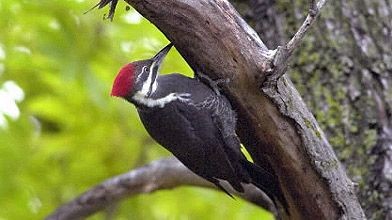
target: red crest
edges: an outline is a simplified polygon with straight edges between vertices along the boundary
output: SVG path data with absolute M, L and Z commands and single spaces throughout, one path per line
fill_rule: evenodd
M 128 95 L 132 89 L 134 85 L 134 81 L 135 73 L 134 74 L 135 69 L 134 64 L 130 63 L 121 68 L 115 79 L 112 87 L 111 96 L 122 97 L 124 97 Z

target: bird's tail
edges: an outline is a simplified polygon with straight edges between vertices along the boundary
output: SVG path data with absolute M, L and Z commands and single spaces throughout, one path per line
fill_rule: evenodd
M 275 204 L 276 206 L 276 200 L 277 200 L 281 203 L 284 208 L 287 208 L 287 202 L 279 186 L 279 183 L 277 177 L 273 174 L 260 167 L 257 165 L 246 160 L 247 161 L 242 161 L 242 165 L 247 171 L 248 172 L 251 179 L 251 183 L 253 184 L 261 190 L 268 195 Z

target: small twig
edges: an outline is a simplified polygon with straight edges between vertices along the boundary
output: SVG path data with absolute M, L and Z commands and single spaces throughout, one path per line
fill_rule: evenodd
M 291 55 L 294 50 L 295 50 L 302 41 L 306 33 L 319 15 L 322 8 L 328 0 L 321 0 L 316 4 L 314 0 L 311 0 L 309 11 L 307 16 L 305 20 L 294 36 L 292 38 L 286 45 L 286 49 L 287 48 L 290 55 Z
M 140 167 L 129 172 L 109 179 L 94 187 L 68 203 L 61 206 L 46 218 L 48 220 L 84 219 L 84 218 L 108 207 L 114 203 L 123 199 L 141 194 L 150 193 L 158 190 L 169 189 L 185 185 L 212 188 L 216 187 L 209 182 L 194 174 L 175 158 L 168 158 L 155 161 L 147 165 Z M 235 191 L 227 185 L 224 187 L 230 189 L 229 192 L 239 196 L 246 200 L 272 212 L 276 213 L 271 201 L 267 198 L 265 194 L 253 185 L 244 185 L 245 193 L 239 193 Z
M 317 5 L 315 0 L 310 0 L 309 3 L 309 15 L 312 16 L 317 16 L 315 15 L 319 12 L 318 11 Z
M 276 79 L 283 75 L 289 60 L 291 57 L 295 49 L 297 49 L 304 39 L 305 35 L 312 25 L 320 13 L 321 10 L 328 0 L 319 0 L 316 5 L 316 0 L 309 0 L 309 9 L 308 14 L 305 20 L 301 26 L 295 34 L 287 44 L 283 46 L 278 47 L 273 61 L 273 66 L 278 68 L 273 70 L 272 74 L 274 79 Z

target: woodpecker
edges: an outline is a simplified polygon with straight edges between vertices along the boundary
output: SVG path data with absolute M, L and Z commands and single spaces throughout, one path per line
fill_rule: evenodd
M 121 68 L 114 81 L 111 94 L 113 96 L 122 98 L 135 105 L 143 125 L 152 138 L 168 150 L 188 168 L 196 174 L 209 181 L 231 196 L 229 192 L 222 186 L 222 181 L 227 181 L 237 192 L 244 192 L 243 184 L 252 183 L 261 189 L 272 198 L 276 194 L 275 190 L 267 190 L 277 186 L 276 177 L 247 160 L 240 150 L 240 142 L 235 132 L 236 122 L 236 116 L 227 98 L 199 80 L 175 73 L 164 75 L 159 75 L 159 69 L 164 58 L 173 45 L 169 44 L 154 56 L 153 58 L 130 63 Z

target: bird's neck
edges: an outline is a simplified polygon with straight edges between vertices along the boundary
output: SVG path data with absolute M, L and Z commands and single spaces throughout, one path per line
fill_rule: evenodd
M 155 97 L 157 96 L 152 97 L 151 95 L 149 96 L 146 94 L 142 92 L 138 91 L 132 96 L 130 101 L 136 106 L 140 108 L 153 108 L 157 107 L 162 108 L 166 106 L 168 104 L 179 99 L 178 97 L 179 97 L 177 93 L 171 93 L 161 97 Z

